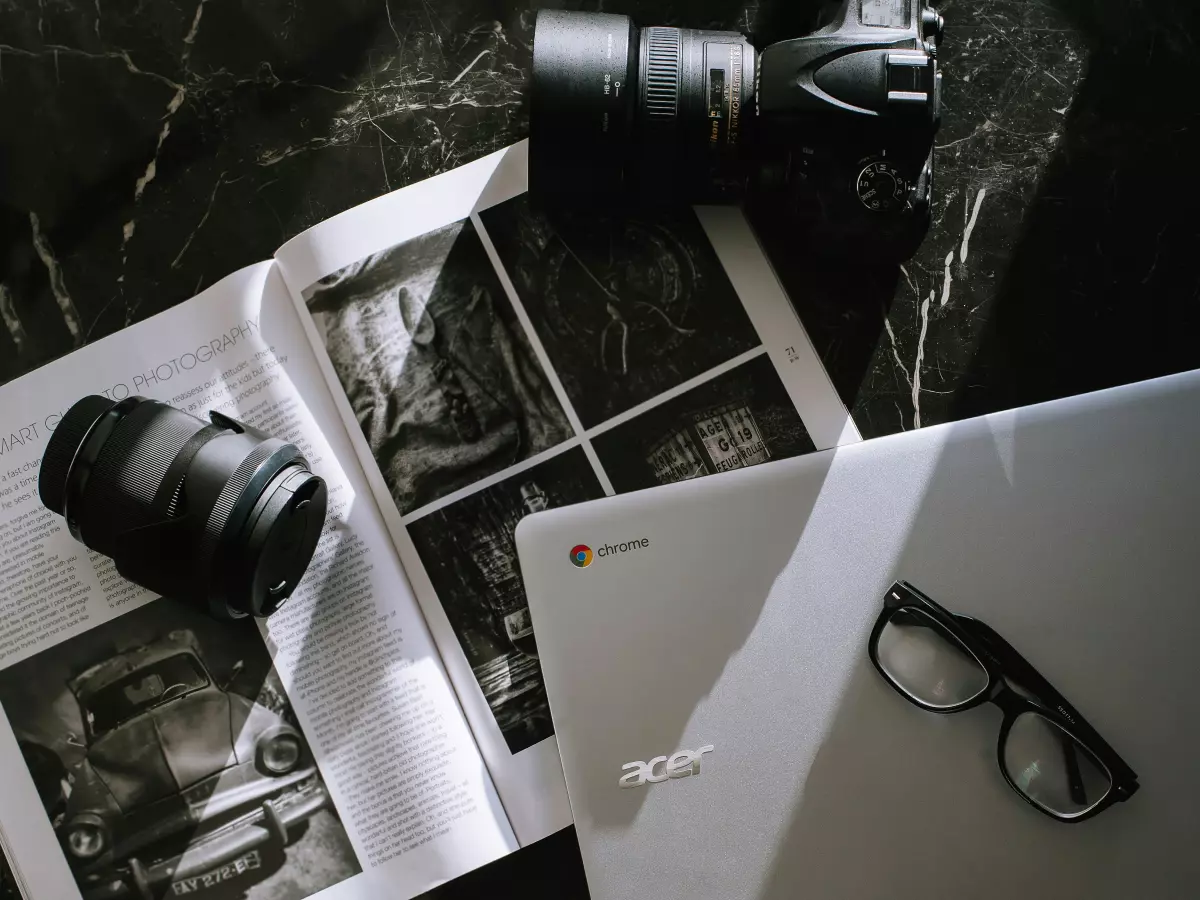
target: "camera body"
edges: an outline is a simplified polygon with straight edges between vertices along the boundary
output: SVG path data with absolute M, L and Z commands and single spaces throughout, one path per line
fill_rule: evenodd
M 841 0 L 813 33 L 774 43 L 759 51 L 742 34 L 655 26 L 639 29 L 625 16 L 542 10 L 536 24 L 531 102 L 530 186 L 535 198 L 547 205 L 596 201 L 632 204 L 742 202 L 826 248 L 856 257 L 902 260 L 912 255 L 928 228 L 933 186 L 933 139 L 940 122 L 940 86 L 936 52 L 944 22 L 925 0 Z
M 881 256 L 905 259 L 912 255 L 927 230 L 931 213 L 934 166 L 933 140 L 940 123 L 941 76 L 937 62 L 937 48 L 943 32 L 943 19 L 923 0 L 845 0 L 830 23 L 813 34 L 773 44 L 761 53 L 757 91 L 757 164 L 750 174 L 752 192 L 784 191 L 787 208 L 801 223 L 856 252 L 877 243 Z

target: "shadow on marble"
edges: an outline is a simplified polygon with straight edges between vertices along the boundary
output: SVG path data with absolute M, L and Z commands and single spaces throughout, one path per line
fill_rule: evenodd
M 1114 386 L 1200 367 L 1200 271 L 1195 262 L 1200 246 L 1200 182 L 1190 173 L 1200 155 L 1200 96 L 1188 86 L 1194 83 L 1200 8 L 1190 0 L 1130 4 L 1116 0 L 1051 0 L 1051 4 L 1082 34 L 1089 48 L 1085 73 L 1066 116 L 1060 140 L 1025 216 L 1020 237 L 998 287 L 993 311 L 965 380 L 989 385 L 988 392 L 959 394 L 953 406 L 954 419 Z

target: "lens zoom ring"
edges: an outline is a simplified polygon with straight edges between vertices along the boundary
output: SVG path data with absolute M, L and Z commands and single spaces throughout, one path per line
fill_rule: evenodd
M 157 521 L 159 515 L 150 508 L 154 496 L 175 457 L 191 436 L 204 426 L 203 422 L 158 402 L 146 402 L 133 409 L 119 424 L 101 450 L 79 506 L 78 521 L 85 540 L 96 550 L 108 554 L 110 541 L 121 534 Z
M 679 29 L 667 27 L 651 27 L 646 29 L 647 55 L 647 67 L 644 83 L 644 95 L 646 116 L 651 120 L 669 120 L 677 117 L 681 64 L 681 34 Z
M 146 506 L 151 503 L 169 467 L 182 448 L 204 423 L 159 403 L 147 403 L 129 414 L 117 428 L 98 459 L 95 474 L 100 482 L 113 484 Z
M 279 441 L 267 441 L 258 445 L 246 456 L 226 483 L 217 499 L 206 523 L 202 551 L 197 558 L 206 567 L 211 560 L 221 535 L 237 502 L 259 466 L 279 448 Z

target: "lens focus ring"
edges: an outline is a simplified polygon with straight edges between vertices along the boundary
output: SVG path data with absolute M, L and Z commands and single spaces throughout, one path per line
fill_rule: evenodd
M 644 90 L 645 115 L 652 121 L 674 120 L 678 112 L 681 63 L 681 34 L 679 28 L 665 27 L 650 27 L 643 30 L 643 37 L 647 50 Z
M 205 529 L 200 558 L 206 563 L 210 561 L 238 502 L 242 497 L 252 478 L 263 464 L 284 444 L 277 440 L 270 440 L 254 447 L 245 457 L 223 487 L 205 524 Z

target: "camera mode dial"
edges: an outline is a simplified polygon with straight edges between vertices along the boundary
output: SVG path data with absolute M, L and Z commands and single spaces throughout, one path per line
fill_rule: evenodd
M 864 207 L 873 212 L 887 213 L 901 211 L 907 201 L 910 190 L 907 180 L 896 166 L 885 160 L 875 160 L 870 162 L 862 169 L 857 178 L 855 187 L 858 198 Z

